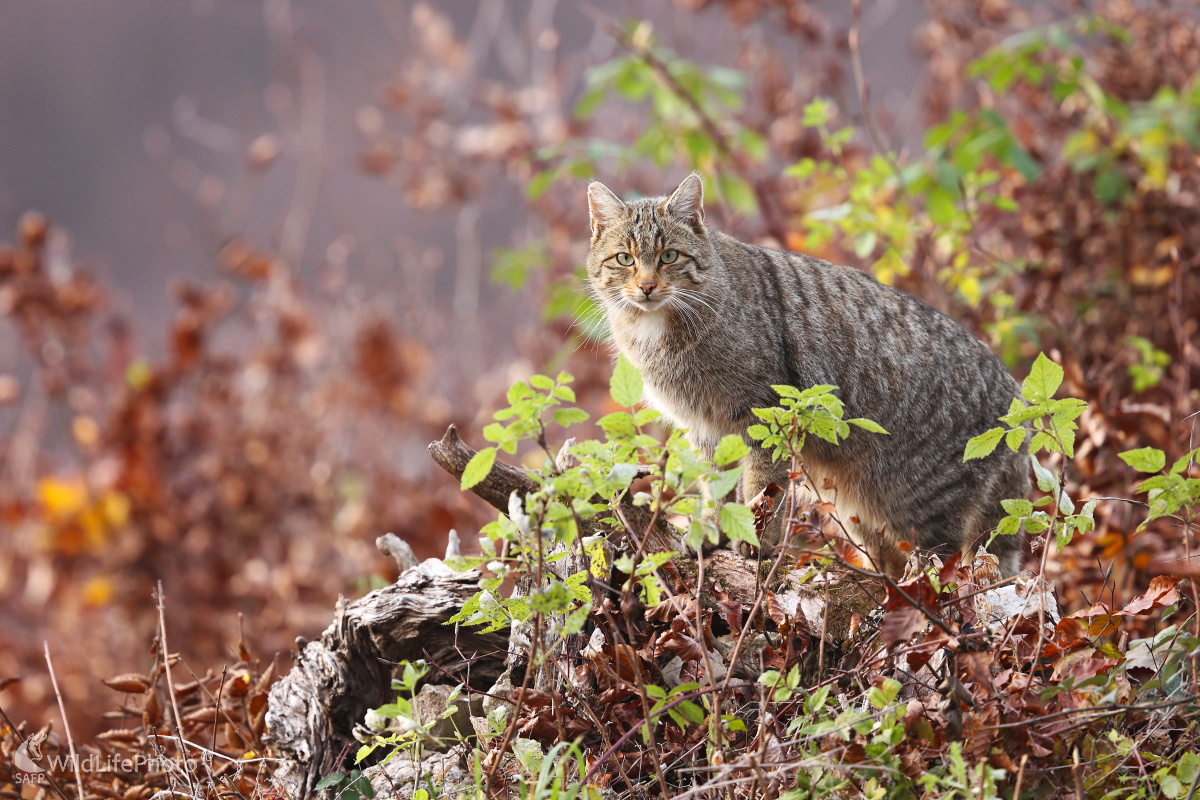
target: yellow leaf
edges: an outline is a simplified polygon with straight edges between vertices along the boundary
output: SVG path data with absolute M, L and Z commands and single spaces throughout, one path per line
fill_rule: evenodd
M 124 527 L 128 522 L 130 511 L 130 502 L 127 496 L 119 492 L 110 492 L 103 498 L 104 517 L 109 527 L 114 530 Z
M 61 480 L 52 476 L 39 480 L 36 491 L 38 499 L 46 515 L 54 520 L 66 520 L 76 515 L 83 510 L 87 502 L 88 494 L 86 485 L 82 479 Z
M 104 576 L 96 576 L 89 580 L 84 586 L 82 594 L 84 604 L 88 606 L 106 606 L 111 602 L 113 593 L 113 583 L 111 578 Z

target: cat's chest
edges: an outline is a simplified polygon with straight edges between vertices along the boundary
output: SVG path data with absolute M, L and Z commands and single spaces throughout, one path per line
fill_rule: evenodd
M 699 439 L 715 443 L 726 434 L 741 432 L 732 415 L 733 403 L 727 393 L 725 383 L 709 373 L 694 351 L 682 352 L 673 348 L 665 341 L 658 341 L 654 347 L 641 342 L 620 342 L 627 358 L 643 373 L 645 400 L 676 427 L 689 429 Z

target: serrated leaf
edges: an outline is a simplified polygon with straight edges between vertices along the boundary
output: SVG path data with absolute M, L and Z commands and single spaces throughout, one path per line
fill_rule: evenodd
M 636 412 L 635 417 L 635 423 L 639 426 L 645 425 L 661 416 L 658 410 L 651 408 L 643 408 Z
M 848 423 L 856 426 L 873 433 L 888 435 L 890 433 L 877 423 L 871 420 L 863 418 L 853 418 L 845 421 Z
M 495 461 L 496 453 L 496 448 L 489 447 L 477 452 L 466 465 L 461 480 L 461 489 L 466 490 L 471 488 L 485 479 L 491 471 Z
M 1031 454 L 1032 467 L 1035 475 L 1036 483 L 1040 491 L 1049 493 L 1054 491 L 1057 484 L 1057 480 L 1052 472 L 1043 466 L 1037 458 Z
M 964 451 L 963 461 L 982 458 L 992 453 L 1005 433 L 1003 428 L 997 427 L 969 440 Z
M 755 531 L 753 512 L 747 507 L 739 503 L 727 503 L 721 507 L 719 515 L 719 522 L 721 530 L 732 540 L 745 541 L 756 547 L 761 546 Z
M 722 438 L 714 452 L 713 461 L 717 466 L 723 466 L 739 460 L 751 451 L 740 435 L 730 434 Z
M 644 386 L 642 377 L 639 371 L 622 353 L 619 357 L 610 382 L 610 393 L 614 401 L 623 406 L 631 408 L 641 401 Z
M 615 412 L 599 419 L 597 423 L 604 431 L 607 438 L 614 441 L 634 436 L 636 432 L 633 422 L 633 418 L 630 414 L 622 412 Z
M 1007 433 L 1005 438 L 1006 444 L 1012 452 L 1018 452 L 1026 437 L 1027 429 L 1023 428 L 1015 428 Z
M 1063 368 L 1046 357 L 1044 353 L 1040 353 L 1034 363 L 1028 376 L 1022 386 L 1022 394 L 1029 403 L 1039 403 L 1049 401 L 1060 386 L 1063 379 Z
M 572 403 L 576 402 L 576 396 L 573 390 L 569 387 L 560 385 L 555 387 L 551 393 L 551 396 L 562 401 Z
M 1028 499 L 1006 499 L 1001 501 L 1002 508 L 1011 516 L 1020 517 L 1028 516 L 1033 513 L 1033 505 Z
M 1019 517 L 1008 516 L 1001 519 L 997 527 L 997 535 L 1013 535 L 1019 533 L 1021 521 Z
M 705 721 L 706 716 L 702 708 L 697 704 L 689 700 L 684 700 L 676 707 L 681 714 L 689 721 L 696 724 L 701 724 Z
M 744 468 L 740 466 L 724 471 L 718 472 L 716 477 L 709 480 L 708 487 L 710 493 L 712 497 L 719 498 L 725 496 L 736 487 L 739 478 Z
M 770 430 L 765 425 L 756 424 L 751 426 L 747 429 L 747 433 L 752 439 L 761 440 L 770 435 Z
M 554 381 L 547 376 L 536 374 L 529 378 L 529 382 L 533 387 L 547 391 L 554 389 Z
M 587 412 L 578 408 L 560 408 L 553 411 L 553 417 L 556 423 L 563 427 L 567 427 L 572 424 L 585 422 L 590 418 Z
M 1145 473 L 1158 473 L 1165 467 L 1165 455 L 1162 451 L 1152 447 L 1145 447 L 1128 451 L 1119 454 L 1120 458 L 1133 468 Z

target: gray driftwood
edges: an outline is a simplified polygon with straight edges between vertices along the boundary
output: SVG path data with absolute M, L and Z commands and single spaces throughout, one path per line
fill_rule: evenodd
M 488 689 L 503 671 L 508 637 L 500 632 L 484 635 L 444 624 L 478 589 L 480 572 L 453 573 L 435 558 L 402 573 L 397 583 L 351 602 L 339 600 L 333 622 L 319 639 L 308 643 L 296 654 L 293 670 L 271 689 L 265 729 L 274 755 L 285 762 L 276 777 L 291 798 L 311 797 L 316 782 L 342 766 L 352 767 L 357 743 L 353 737 L 354 725 L 361 723 L 367 710 L 392 702 L 393 664 L 426 658 L 459 679 L 481 689 Z M 432 669 L 431 680 L 449 679 Z

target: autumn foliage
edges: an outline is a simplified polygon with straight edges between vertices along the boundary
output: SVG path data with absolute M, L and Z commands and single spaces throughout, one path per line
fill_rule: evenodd
M 395 186 L 411 211 L 468 220 L 482 197 L 519 197 L 520 226 L 484 258 L 498 302 L 479 315 L 516 342 L 518 366 L 453 378 L 454 334 L 434 335 L 307 271 L 283 243 L 254 242 L 231 231 L 208 281 L 180 282 L 159 358 L 146 355 L 51 221 L 29 211 L 0 253 L 0 331 L 20 339 L 21 362 L 0 378 L 0 598 L 5 642 L 0 654 L 0 794 L 33 798 L 12 764 L 17 745 L 49 723 L 48 753 L 66 752 L 41 641 L 49 638 L 78 743 L 89 752 L 175 756 L 174 725 L 227 760 L 190 774 L 197 794 L 270 795 L 263 706 L 296 638 L 325 628 L 338 595 L 361 594 L 395 577 L 372 540 L 394 531 L 425 556 L 440 555 L 452 526 L 469 544 L 492 515 L 423 457 L 451 420 L 476 442 L 518 370 L 574 373 L 573 398 L 596 419 L 614 410 L 599 310 L 579 287 L 586 232 L 585 178 L 599 177 L 629 193 L 657 194 L 685 169 L 703 173 L 711 223 L 739 237 L 861 267 L 964 322 L 1024 378 L 1040 352 L 1063 368 L 1059 396 L 1083 400 L 1070 456 L 1048 453 L 1045 463 L 1063 479 L 1034 496 L 1093 501 L 1094 525 L 1061 542 L 1034 542 L 1016 586 L 1036 603 L 998 618 L 981 565 L 935 560 L 900 582 L 872 583 L 820 504 L 806 511 L 802 552 L 779 575 L 825 565 L 868 587 L 871 602 L 836 646 L 766 592 L 746 602 L 665 562 L 655 565 L 672 597 L 650 606 L 630 587 L 592 593 L 586 630 L 603 632 L 574 664 L 593 691 L 585 712 L 563 687 L 526 692 L 504 734 L 481 746 L 492 792 L 518 791 L 530 777 L 510 754 L 514 738 L 545 749 L 578 739 L 587 782 L 625 796 L 961 796 L 1194 797 L 1197 785 L 1197 519 L 1191 502 L 1156 516 L 1141 481 L 1170 473 L 1196 497 L 1195 425 L 1200 402 L 1200 20 L 1195 5 L 1112 2 L 1054 11 L 1000 1 L 930 0 L 916 41 L 927 66 L 910 120 L 896 120 L 873 98 L 858 46 L 860 9 L 838 24 L 805 2 L 676 2 L 675 18 L 727 28 L 736 46 L 724 67 L 647 21 L 592 16 L 603 59 L 553 58 L 497 77 L 480 47 L 432 3 L 414 4 L 395 75 L 358 119 L 361 171 Z M 92 776 L 88 797 L 146 800 L 171 780 L 148 770 Z M 770 644 L 755 651 L 754 675 L 713 678 L 710 652 L 751 629 Z M 1145 470 L 1120 454 L 1148 447 L 1162 452 L 1163 464 Z M 249 168 L 269 170 L 279 154 L 257 139 Z M 525 440 L 514 458 L 540 468 L 546 455 Z M 553 55 L 558 36 L 549 25 L 531 45 Z M 73 773 L 49 774 L 72 795 Z M 661 669 L 678 659 L 674 689 Z

